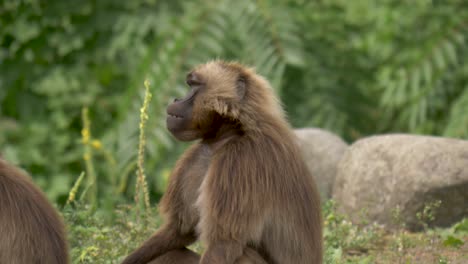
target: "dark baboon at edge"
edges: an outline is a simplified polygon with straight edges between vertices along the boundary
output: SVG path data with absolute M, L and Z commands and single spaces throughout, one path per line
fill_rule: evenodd
M 61 218 L 55 209 L 45 196 L 40 189 L 35 186 L 29 176 L 0 158 L 0 263 L 17 264 L 65 264 L 69 263 L 68 252 L 68 244 L 66 238 L 64 225 Z
M 185 98 L 176 100 L 167 107 L 167 128 L 180 141 L 200 140 L 183 154 L 172 172 L 167 190 L 160 202 L 160 210 L 165 218 L 165 224 L 139 248 L 124 260 L 123 264 L 165 263 L 193 263 L 212 264 L 251 263 L 300 264 L 322 263 L 322 224 L 319 198 L 314 181 L 304 162 L 294 138 L 294 134 L 268 82 L 252 70 L 237 63 L 215 61 L 198 66 L 187 75 L 187 84 L 192 88 Z M 200 239 L 205 247 L 204 255 L 199 256 L 185 247 Z

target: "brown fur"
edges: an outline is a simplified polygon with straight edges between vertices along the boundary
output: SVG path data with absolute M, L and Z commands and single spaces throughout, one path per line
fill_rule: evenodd
M 187 150 L 178 162 L 170 178 L 169 186 L 160 203 L 160 209 L 166 220 L 166 225 L 125 260 L 125 264 L 147 263 L 151 259 L 164 257 L 172 250 L 182 249 L 199 238 L 207 248 L 199 263 L 215 263 L 252 263 L 299 264 L 322 263 L 322 225 L 319 196 L 314 182 L 301 156 L 292 131 L 284 116 L 282 109 L 267 81 L 253 71 L 239 64 L 214 61 L 195 68 L 190 77 L 203 84 L 193 102 L 192 124 L 179 134 L 180 138 L 188 140 L 201 135 L 202 140 Z M 201 131 L 191 131 L 197 126 Z
M 63 223 L 59 215 L 44 195 L 34 184 L 26 174 L 11 165 L 0 159 L 0 263 L 19 264 L 64 264 L 69 263 L 68 254 L 68 246 Z
M 149 263 L 150 264 L 198 264 L 200 259 L 199 255 L 189 250 L 184 248 L 185 249 L 179 249 L 171 250 L 155 260 Z

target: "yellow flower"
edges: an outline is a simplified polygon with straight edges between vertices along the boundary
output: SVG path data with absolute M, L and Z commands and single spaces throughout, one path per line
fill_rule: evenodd
M 92 147 L 99 150 L 100 149 L 102 148 L 102 144 L 101 141 L 97 140 L 93 140 L 91 143 Z
M 87 129 L 82 129 L 81 133 L 82 135 L 82 140 L 83 144 L 87 144 L 89 140 L 89 130 Z

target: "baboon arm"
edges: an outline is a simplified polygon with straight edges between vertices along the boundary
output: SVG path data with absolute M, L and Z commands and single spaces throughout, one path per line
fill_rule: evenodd
M 235 263 L 236 264 L 268 264 L 268 263 L 255 249 L 248 247 L 246 249 L 245 247 L 243 254 Z
M 139 248 L 136 250 L 124 260 L 123 264 L 144 264 L 172 250 L 180 249 L 191 244 L 196 240 L 195 229 L 195 222 L 189 221 L 189 214 L 186 209 L 188 206 L 184 200 L 183 195 L 184 190 L 183 186 L 185 182 L 198 175 L 205 172 L 190 170 L 195 165 L 202 168 L 204 167 L 196 164 L 198 155 L 201 155 L 203 150 L 200 144 L 195 144 L 185 152 L 183 156 L 177 163 L 176 167 L 173 171 L 166 191 L 159 204 L 160 212 L 166 220 L 166 225 L 159 230 Z M 188 179 L 186 175 L 194 176 Z M 194 192 L 198 188 L 194 188 Z
M 166 253 L 147 264 L 199 264 L 200 258 L 200 256 L 196 253 L 186 248 L 182 248 L 184 249 L 178 249 L 170 251 Z
M 165 226 L 154 234 L 151 238 L 144 242 L 144 244 L 125 259 L 122 264 L 145 264 L 153 259 L 158 257 L 171 250 L 178 249 L 182 248 L 193 243 L 197 239 L 193 233 L 187 234 L 181 234 L 176 228 L 169 226 Z
M 237 242 L 231 241 L 214 241 L 207 249 L 203 255 L 200 264 L 234 264 L 243 254 L 243 246 Z

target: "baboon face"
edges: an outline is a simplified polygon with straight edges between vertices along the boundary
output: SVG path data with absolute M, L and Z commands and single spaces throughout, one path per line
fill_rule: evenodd
M 167 128 L 176 138 L 182 141 L 189 141 L 201 138 L 206 138 L 212 136 L 223 123 L 230 122 L 234 122 L 238 119 L 240 106 L 239 103 L 245 92 L 245 78 L 241 71 L 234 66 L 220 62 L 211 62 L 199 66 L 192 70 L 186 77 L 186 82 L 190 89 L 188 93 L 184 98 L 176 99 L 167 108 Z
M 190 89 L 187 95 L 183 98 L 176 98 L 167 108 L 167 119 L 166 121 L 168 130 L 179 140 L 184 141 L 191 141 L 202 137 L 207 131 L 207 127 L 202 127 L 194 121 L 194 107 L 196 99 L 199 96 L 206 86 L 198 74 L 191 72 L 186 76 L 186 82 Z

